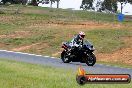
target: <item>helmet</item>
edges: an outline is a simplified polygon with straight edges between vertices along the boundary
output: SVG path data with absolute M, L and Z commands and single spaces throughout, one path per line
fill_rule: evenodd
M 81 31 L 80 33 L 79 31 L 79 36 L 82 40 L 85 36 L 85 33 Z

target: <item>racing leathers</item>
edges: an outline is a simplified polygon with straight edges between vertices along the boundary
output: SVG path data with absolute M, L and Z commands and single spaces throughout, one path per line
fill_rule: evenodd
M 79 37 L 81 36 L 79 34 L 77 35 L 71 40 L 70 44 L 71 48 L 74 47 L 79 47 L 80 46 L 81 47 L 83 43 L 83 39 Z

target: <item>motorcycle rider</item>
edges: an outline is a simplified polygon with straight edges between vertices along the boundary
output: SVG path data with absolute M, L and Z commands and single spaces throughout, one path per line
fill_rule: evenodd
M 80 30 L 79 34 L 78 34 L 72 39 L 70 43 L 71 49 L 70 51 L 73 52 L 71 51 L 79 47 L 82 47 L 83 43 L 83 40 L 85 36 L 85 33 L 81 31 Z

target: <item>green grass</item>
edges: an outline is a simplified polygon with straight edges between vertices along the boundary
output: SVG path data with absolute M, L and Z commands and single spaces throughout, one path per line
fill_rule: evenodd
M 7 9 L 9 10 L 5 11 L 7 10 L 2 10 L 2 12 L 4 12 L 6 14 L 20 15 L 23 14 L 29 17 L 30 17 L 35 20 L 36 19 L 40 19 L 54 21 L 72 22 L 90 21 L 105 22 L 110 22 L 114 23 L 117 22 L 117 15 L 112 14 L 108 13 L 109 14 L 96 12 L 86 11 L 80 11 L 76 10 L 64 9 L 66 10 L 62 9 L 50 8 L 44 7 L 28 6 L 16 5 L 12 5 L 10 6 L 2 6 Z M 125 22 L 124 20 L 123 24 L 127 23 L 131 23 L 132 21 L 132 20 L 125 19 Z M 19 13 L 21 14 L 13 14 L 16 12 L 12 10 L 17 9 L 19 8 Z M 4 15 L 2 14 L 0 14 L 0 15 Z
M 86 37 L 88 40 L 89 38 L 91 42 L 92 41 L 96 48 L 97 48 L 98 52 L 105 53 L 109 53 L 119 49 L 120 48 L 125 47 L 125 43 L 123 42 L 124 41 L 120 39 L 123 37 L 132 36 L 132 31 L 126 30 L 120 30 L 122 29 L 116 30 L 116 29 L 114 30 L 108 29 L 106 30 L 97 30 L 87 31 L 86 34 L 87 36 Z
M 35 19 L 34 16 L 29 17 L 26 15 L 19 15 L 18 18 L 22 18 L 17 21 L 21 24 L 23 23 L 23 25 L 20 25 L 16 22 L 14 21 L 10 22 L 12 21 L 7 22 L 11 25 L 5 24 L 0 25 L 0 34 L 10 35 L 15 33 L 12 32 L 17 31 L 29 31 L 29 32 L 31 35 L 21 38 L 10 38 L 12 37 L 4 38 L 0 38 L 0 43 L 2 43 L 8 45 L 7 47 L 4 47 L 4 49 L 9 49 L 13 47 L 11 46 L 17 47 L 25 45 L 30 45 L 34 43 L 43 43 L 41 42 L 47 43 L 50 47 L 50 49 L 46 50 L 45 48 L 45 52 L 42 53 L 40 53 L 45 55 L 46 54 L 50 55 L 55 52 L 52 51 L 58 51 L 60 48 L 61 44 L 63 41 L 67 41 L 72 39 L 72 37 L 68 36 L 69 34 L 72 35 L 76 34 L 79 32 L 75 30 L 67 27 L 59 27 L 57 26 L 55 27 L 51 25 L 47 26 L 45 23 L 45 20 L 38 19 L 36 19 L 40 17 L 38 16 L 37 15 Z M 104 29 L 98 29 L 87 31 L 87 29 L 85 29 L 86 35 L 86 39 L 88 39 L 93 43 L 95 47 L 98 51 L 98 52 L 109 53 L 119 49 L 120 48 L 125 47 L 126 45 L 121 38 L 123 37 L 132 36 L 132 34 L 131 30 L 125 29 L 107 29 L 107 27 L 104 31 Z M 29 49 L 29 53 L 38 53 L 33 51 L 35 51 L 36 50 L 32 50 L 32 47 L 30 51 Z M 39 25 L 40 24 L 40 26 L 43 25 L 43 27 L 39 27 Z M 26 20 L 27 17 L 30 20 Z M 31 28 L 27 28 L 30 26 L 31 26 Z M 37 25 L 36 27 L 33 25 Z M 12 19 L 15 20 L 15 19 L 16 18 Z M 41 22 L 43 22 L 42 23 L 38 23 Z M 18 20 L 17 18 L 16 20 Z M 80 30 L 82 30 L 81 28 Z M 8 15 L 7 16 L 8 18 Z M 31 51 L 33 52 L 30 52 Z M 48 51 L 50 52 L 47 52 Z
M 117 15 L 109 14 L 100 13 L 98 12 L 99 13 L 95 12 L 83 11 L 76 11 L 75 13 L 77 17 L 78 17 L 84 20 L 89 20 L 102 21 L 112 22 L 117 21 L 116 16 Z
M 54 7 L 54 9 L 42 7 L 27 6 L 17 5 L 14 5 L 10 6 L 2 6 L 4 7 L 11 10 L 16 9 L 20 8 L 19 9 L 21 14 L 22 13 L 32 16 L 30 15 L 35 16 L 43 16 L 43 18 L 50 19 L 52 18 L 52 20 L 56 20 L 71 21 L 77 21 L 75 20 L 79 21 L 80 19 L 80 21 L 84 20 L 82 21 L 86 20 L 84 21 L 91 20 L 100 21 L 113 22 L 117 21 L 117 16 L 112 14 L 108 14 L 96 12 L 95 14 L 95 12 L 85 11 L 69 10 L 70 9 L 65 10 L 61 9 L 55 9 Z
M 128 84 L 88 84 L 81 86 L 77 84 L 75 79 L 77 71 L 73 71 L 72 69 L 57 68 L 48 66 L 44 66 L 38 65 L 30 64 L 19 62 L 12 61 L 1 59 L 0 60 L 0 88 L 109 88 L 131 88 L 132 84 L 132 83 Z
M 15 26 L 10 24 L 4 24 L 6 23 L 2 24 L 4 23 L 0 23 L 0 28 L 1 26 L 0 30 L 11 30 L 15 28 Z

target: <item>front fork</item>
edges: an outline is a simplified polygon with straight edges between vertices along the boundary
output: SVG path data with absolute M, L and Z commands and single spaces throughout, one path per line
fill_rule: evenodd
M 82 59 L 84 62 L 87 62 L 89 55 L 87 52 L 83 52 Z

